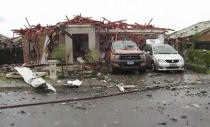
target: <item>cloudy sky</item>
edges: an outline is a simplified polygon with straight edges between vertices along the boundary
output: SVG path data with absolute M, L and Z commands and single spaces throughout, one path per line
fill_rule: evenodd
M 113 21 L 127 19 L 127 23 L 132 23 L 137 22 L 141 24 L 148 23 L 152 17 L 153 19 L 152 24 L 158 27 L 170 28 L 172 29 L 179 30 L 186 27 L 196 23 L 202 21 L 210 20 L 210 0 L 55 0 L 1 0 L 0 17 L 0 33 L 7 36 L 12 37 L 13 35 L 10 29 L 15 29 L 24 28 L 24 25 L 28 25 L 24 17 L 27 17 L 31 25 L 35 25 L 39 23 L 43 25 L 50 24 L 48 25 L 53 25 L 60 21 L 65 21 L 65 14 L 70 18 L 81 13 L 85 17 L 93 17 L 93 19 L 102 20 L 101 16 Z

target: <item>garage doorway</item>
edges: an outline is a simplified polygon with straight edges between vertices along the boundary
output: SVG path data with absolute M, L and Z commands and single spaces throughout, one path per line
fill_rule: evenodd
M 88 50 L 89 49 L 88 46 L 89 48 L 88 44 L 89 46 L 88 41 L 88 34 L 73 34 L 73 58 L 75 62 L 77 58 L 80 57 L 84 58 L 85 54 Z

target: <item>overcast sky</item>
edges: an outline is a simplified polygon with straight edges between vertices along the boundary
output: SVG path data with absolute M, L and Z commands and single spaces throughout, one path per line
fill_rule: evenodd
M 152 17 L 153 19 L 152 24 L 158 27 L 170 28 L 172 29 L 179 30 L 196 23 L 202 21 L 210 20 L 210 0 L 55 0 L 1 0 L 0 17 L 0 33 L 7 36 L 12 37 L 11 29 L 15 29 L 24 28 L 24 25 L 28 25 L 25 19 L 26 16 L 31 24 L 35 25 L 39 23 L 42 25 L 47 25 L 45 24 L 53 25 L 60 21 L 65 21 L 65 14 L 70 18 L 81 13 L 85 17 L 93 17 L 93 19 L 102 20 L 101 16 L 113 21 L 127 19 L 127 23 L 133 23 L 137 22 L 141 24 L 148 23 Z

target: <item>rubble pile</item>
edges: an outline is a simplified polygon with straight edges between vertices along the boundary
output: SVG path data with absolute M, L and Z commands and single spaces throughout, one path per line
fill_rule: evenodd
M 0 68 L 0 73 L 4 73 L 16 71 L 14 69 L 14 67 L 22 65 L 20 64 L 3 64 L 5 65 L 1 65 Z

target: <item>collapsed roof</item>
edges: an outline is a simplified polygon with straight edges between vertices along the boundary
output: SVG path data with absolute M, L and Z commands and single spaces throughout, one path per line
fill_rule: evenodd
M 123 20 L 112 22 L 109 20 L 103 17 L 103 20 L 101 21 L 94 20 L 90 17 L 82 17 L 81 15 L 77 15 L 72 19 L 68 19 L 68 18 L 66 15 L 67 20 L 63 22 L 60 22 L 55 25 L 49 26 L 41 26 L 40 24 L 31 26 L 25 28 L 12 30 L 12 31 L 18 35 L 25 37 L 30 36 L 36 36 L 41 32 L 45 32 L 49 35 L 56 31 L 57 31 L 56 27 L 65 27 L 69 25 L 79 25 L 90 24 L 95 26 L 97 30 L 98 29 L 119 29 L 124 31 L 129 30 L 141 29 L 142 30 L 161 30 L 165 32 L 170 29 L 168 29 L 155 27 L 149 23 L 144 25 L 141 25 L 137 23 L 133 24 L 129 24 L 125 22 L 127 20 Z

